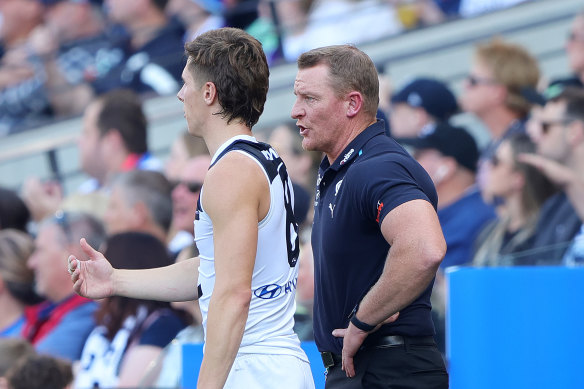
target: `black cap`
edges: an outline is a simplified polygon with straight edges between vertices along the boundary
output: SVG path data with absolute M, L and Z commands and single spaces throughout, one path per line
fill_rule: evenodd
M 545 105 L 547 101 L 552 100 L 561 94 L 564 89 L 568 87 L 577 87 L 581 88 L 584 86 L 581 80 L 577 78 L 568 78 L 566 79 L 562 79 L 556 80 L 551 82 L 547 88 L 541 93 L 535 89 L 530 87 L 523 88 L 521 91 L 522 96 L 528 100 L 532 104 L 541 106 Z
M 421 107 L 434 117 L 443 121 L 448 120 L 451 116 L 459 111 L 459 109 L 456 98 L 450 89 L 442 82 L 436 79 L 424 78 L 418 78 L 409 83 L 391 97 L 392 103 L 405 103 L 414 107 Z
M 427 149 L 433 149 L 439 151 L 442 155 L 454 158 L 458 164 L 473 172 L 477 171 L 477 164 L 479 157 L 479 151 L 474 137 L 467 132 L 464 128 L 456 127 L 446 123 L 438 123 L 433 128 L 423 133 L 420 137 L 412 138 L 401 138 L 397 140 L 401 143 L 420 150 Z

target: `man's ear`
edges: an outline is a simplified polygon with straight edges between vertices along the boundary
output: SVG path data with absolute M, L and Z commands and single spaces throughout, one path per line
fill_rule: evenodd
M 152 215 L 150 210 L 147 206 L 143 201 L 137 201 L 134 206 L 135 212 L 135 222 L 140 224 L 143 225 L 143 224 L 152 222 Z
M 103 135 L 102 139 L 106 144 L 109 149 L 113 148 L 118 149 L 121 145 L 124 149 L 125 147 L 124 141 L 118 129 L 114 128 L 113 128 L 109 130 Z
M 363 105 L 363 99 L 362 94 L 356 91 L 351 91 L 347 96 L 348 101 L 347 116 L 352 118 L 353 117 L 359 113 L 362 109 Z
M 579 120 L 575 120 L 568 124 L 567 137 L 569 144 L 573 147 L 579 146 L 584 143 L 584 122 Z
M 203 87 L 203 98 L 206 104 L 210 106 L 214 103 L 217 98 L 217 90 L 215 84 L 212 82 L 206 82 L 204 86 Z

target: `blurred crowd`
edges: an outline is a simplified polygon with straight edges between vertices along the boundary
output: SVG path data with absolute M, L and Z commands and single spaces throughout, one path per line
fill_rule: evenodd
M 36 127 L 61 119 L 80 115 L 93 98 L 115 88 L 129 88 L 145 97 L 176 94 L 182 82 L 180 75 L 185 62 L 184 43 L 208 30 L 226 26 L 244 29 L 261 42 L 271 65 L 295 60 L 300 53 L 319 46 L 350 42 L 356 44 L 383 38 L 410 29 L 438 23 L 450 18 L 472 16 L 519 3 L 526 0 L 500 0 L 495 2 L 479 0 L 177 0 L 1 0 L 0 5 L 0 136 Z
M 105 0 L 106 14 L 102 4 L 86 1 L 0 0 L 4 49 L 0 78 L 1 88 L 19 88 L 22 83 L 32 82 L 25 90 L 50 104 L 48 64 L 41 65 L 43 82 L 35 84 L 47 93 L 34 92 L 34 67 L 10 67 L 9 62 L 16 58 L 21 64 L 40 54 L 31 47 L 54 48 L 42 54 L 53 59 L 54 70 L 64 63 L 60 54 L 85 58 L 79 51 L 66 51 L 58 40 L 41 44 L 35 39 L 55 39 L 69 29 L 58 30 L 59 7 L 73 7 L 89 18 L 79 24 L 90 28 L 89 20 L 99 21 L 99 35 L 78 35 L 99 58 L 118 58 L 116 73 L 103 78 L 98 68 L 71 73 L 80 81 L 63 88 L 88 99 L 78 107 L 83 113 L 83 126 L 78 144 L 80 165 L 89 178 L 75 192 L 65 196 L 59 183 L 27 178 L 20 191 L 0 187 L 0 389 L 41 388 L 43 382 L 55 382 L 55 388 L 132 387 L 181 387 L 181 344 L 203 341 L 200 313 L 196 302 L 164 303 L 115 297 L 93 302 L 76 295 L 65 267 L 69 253 L 84 258 L 78 242 L 81 237 L 103 252 L 116 268 L 153 268 L 190 258 L 198 253 L 193 241 L 196 203 L 212 158 L 202 140 L 184 132 L 174 140 L 169 158 L 162 162 L 150 154 L 141 92 L 171 93 L 180 82 L 165 63 L 156 64 L 156 49 L 173 49 L 164 41 L 148 45 L 160 31 L 181 32 L 175 66 L 182 66 L 182 40 L 186 31 L 172 27 L 168 13 L 202 3 L 189 0 L 168 2 L 149 0 Z M 438 216 L 449 248 L 433 285 L 433 312 L 438 342 L 444 352 L 444 319 L 447 308 L 444 270 L 454 266 L 576 266 L 584 264 L 584 12 L 575 16 L 564 47 L 572 73 L 561 79 L 546 80 L 533 55 L 519 45 L 496 39 L 476 45 L 461 94 L 457 97 L 445 82 L 423 75 L 395 89 L 381 87 L 379 118 L 385 118 L 387 134 L 398 140 L 428 172 L 438 192 Z M 300 227 L 301 244 L 297 290 L 296 331 L 302 340 L 312 340 L 313 269 L 310 231 L 316 174 L 322 155 L 304 151 L 293 120 L 258 133 L 282 156 L 294 185 L 295 211 Z M 14 20 L 7 17 L 10 6 L 20 10 L 25 4 L 37 12 L 30 30 L 12 45 L 8 44 L 6 32 Z M 489 144 L 479 146 L 472 130 L 453 124 L 452 118 L 462 112 L 473 115 L 489 129 Z M 447 15 L 467 3 L 451 1 L 388 2 L 390 10 L 431 4 Z M 222 26 L 229 19 L 231 2 L 204 2 L 207 16 Z M 112 35 L 134 47 L 134 54 L 112 46 Z M 160 24 L 133 26 L 139 20 L 149 20 L 149 12 Z M 303 8 L 314 12 L 328 0 Z M 192 27 L 186 35 L 190 37 L 202 30 Z M 110 85 L 97 93 L 96 84 Z M 152 52 L 140 51 L 139 47 L 154 47 Z M 420 10 L 417 23 L 425 23 Z M 7 101 L 3 91 L 0 107 Z M 334 2 L 348 6 L 355 2 Z

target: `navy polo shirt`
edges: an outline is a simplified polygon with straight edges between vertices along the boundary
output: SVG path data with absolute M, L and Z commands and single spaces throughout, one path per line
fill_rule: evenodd
M 348 327 L 350 313 L 381 275 L 390 246 L 382 235 L 380 227 L 385 216 L 394 208 L 406 202 L 417 199 L 429 201 L 436 210 L 437 196 L 433 183 L 423 168 L 392 138 L 385 136 L 383 121 L 378 121 L 360 134 L 350 143 L 331 166 L 326 157 L 320 165 L 315 202 L 315 211 L 312 235 L 315 269 L 314 336 L 319 350 L 341 354 L 343 338 L 336 338 L 331 334 L 334 329 Z M 401 310 L 397 321 L 383 326 L 377 331 L 368 336 L 368 342 L 385 335 L 428 336 L 434 334 L 430 302 L 432 283 L 412 304 Z

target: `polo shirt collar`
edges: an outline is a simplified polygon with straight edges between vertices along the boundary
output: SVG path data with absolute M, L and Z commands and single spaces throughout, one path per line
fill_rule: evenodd
M 349 164 L 360 154 L 363 147 L 369 140 L 376 136 L 385 134 L 384 120 L 377 119 L 379 120 L 368 127 L 357 136 L 343 151 L 331 166 L 329 167 L 329 163 L 328 158 L 325 157 L 320 167 L 324 170 L 330 168 L 335 171 L 339 171 L 344 166 Z

